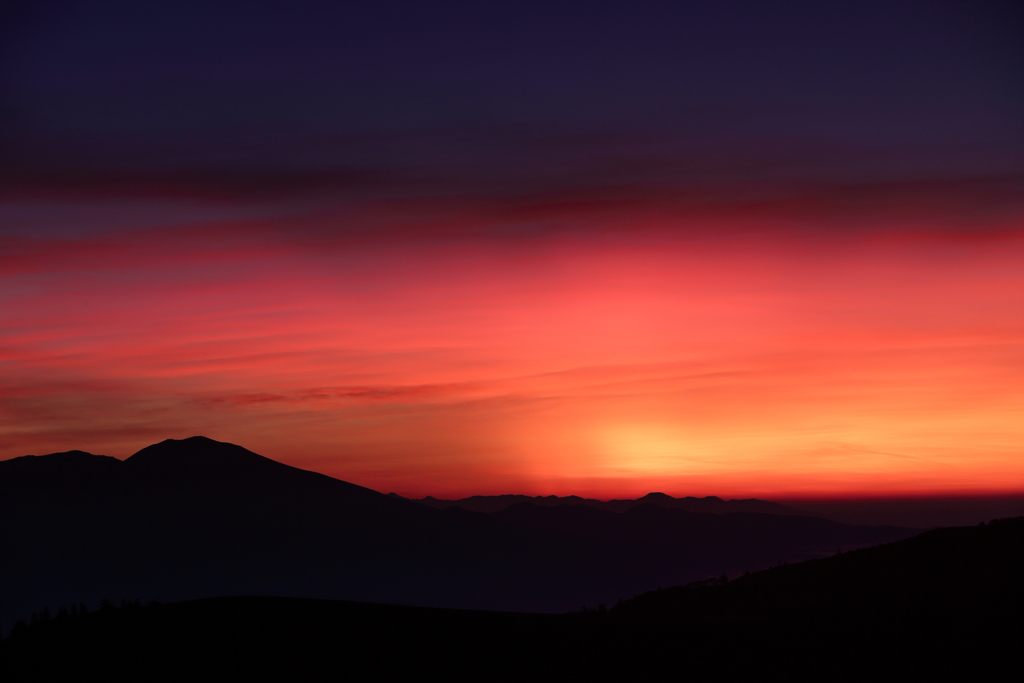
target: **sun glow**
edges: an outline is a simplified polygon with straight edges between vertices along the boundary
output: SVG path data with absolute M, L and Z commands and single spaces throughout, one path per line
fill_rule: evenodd
M 703 458 L 701 449 L 683 434 L 680 429 L 665 425 L 649 424 L 630 424 L 612 427 L 601 431 L 599 439 L 599 452 L 603 457 L 603 464 L 608 474 L 625 476 L 648 475 L 654 474 L 669 478 L 697 471 L 706 471 L 714 466 Z

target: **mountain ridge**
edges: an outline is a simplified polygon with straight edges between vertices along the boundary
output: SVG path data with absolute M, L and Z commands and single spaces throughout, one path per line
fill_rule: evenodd
M 456 507 L 441 510 L 268 459 L 244 448 L 203 438 L 156 443 L 123 461 L 83 453 L 0 462 L 0 556 L 10 559 L 0 565 L 0 628 L 44 606 L 125 598 L 180 600 L 231 595 L 265 595 L 365 601 L 440 607 L 557 612 L 724 573 L 730 574 L 909 536 L 917 530 L 880 527 L 860 528 L 795 515 L 694 513 L 643 502 L 622 514 L 588 507 L 526 506 L 520 511 L 488 514 Z
M 691 496 L 675 497 L 659 492 L 651 492 L 637 499 L 613 499 L 605 501 L 577 496 L 530 496 L 519 494 L 505 494 L 490 496 L 477 495 L 459 499 L 440 499 L 430 496 L 419 499 L 408 499 L 415 502 L 439 509 L 458 507 L 478 512 L 492 513 L 501 511 L 517 503 L 526 502 L 539 506 L 582 505 L 615 512 L 623 512 L 637 506 L 652 502 L 665 507 L 674 507 L 695 512 L 709 512 L 719 514 L 730 512 L 755 512 L 765 514 L 813 516 L 809 513 L 790 506 L 754 498 L 725 500 L 717 496 L 708 496 L 701 498 Z

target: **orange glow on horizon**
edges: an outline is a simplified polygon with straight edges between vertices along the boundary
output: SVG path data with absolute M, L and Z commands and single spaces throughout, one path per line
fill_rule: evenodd
M 650 492 L 731 497 L 894 495 L 1024 491 L 1024 228 L 979 231 L 964 239 L 944 228 L 805 232 L 765 228 L 756 216 L 722 218 L 729 230 L 686 231 L 665 218 L 625 214 L 600 235 L 565 233 L 514 239 L 441 235 L 430 239 L 326 241 L 277 227 L 211 225 L 192 230 L 129 231 L 79 240 L 10 242 L 2 277 L 0 458 L 78 448 L 121 458 L 156 440 L 201 434 L 372 488 L 411 496 L 516 493 L 632 497 Z

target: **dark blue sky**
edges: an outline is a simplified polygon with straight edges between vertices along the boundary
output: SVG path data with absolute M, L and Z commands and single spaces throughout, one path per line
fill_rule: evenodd
M 118 2 L 26 3 L 5 10 L 0 71 L 6 176 L 19 182 L 75 184 L 128 175 L 231 190 L 318 186 L 427 188 L 493 189 L 495 185 L 536 188 L 583 184 L 635 185 L 777 180 L 846 182 L 936 179 L 1018 173 L 1024 156 L 1024 14 L 1016 3 L 932 2 L 500 3 L 158 3 Z

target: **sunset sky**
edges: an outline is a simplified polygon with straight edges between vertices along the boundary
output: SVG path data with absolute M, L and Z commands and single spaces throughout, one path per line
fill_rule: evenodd
M 1024 40 L 1024 12 L 1014 3 L 923 2 L 509 3 L 24 3 L 3 11 L 0 46 L 0 459 L 74 449 L 124 458 L 152 442 L 200 434 L 381 491 L 444 497 L 512 493 L 631 497 L 649 492 L 732 497 L 903 495 L 1024 492 Z

